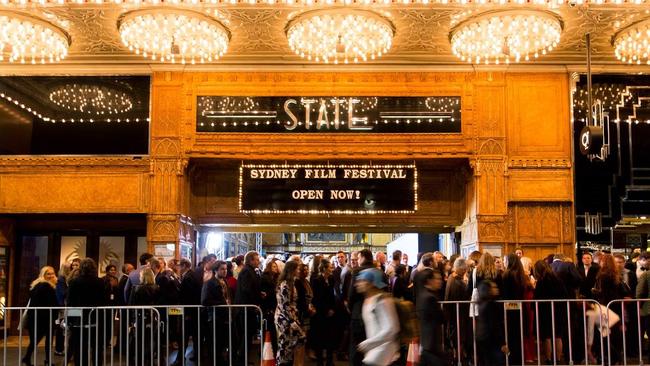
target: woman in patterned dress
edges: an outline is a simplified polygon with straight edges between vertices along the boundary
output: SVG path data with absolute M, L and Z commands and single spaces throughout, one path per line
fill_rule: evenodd
M 297 293 L 295 286 L 295 280 L 298 276 L 299 266 L 297 262 L 289 261 L 286 264 L 278 280 L 277 301 L 277 305 L 275 313 L 275 321 L 277 329 L 278 339 L 278 348 L 276 358 L 278 366 L 289 365 L 293 364 L 295 350 L 304 344 L 306 338 L 299 322 L 296 303 Z

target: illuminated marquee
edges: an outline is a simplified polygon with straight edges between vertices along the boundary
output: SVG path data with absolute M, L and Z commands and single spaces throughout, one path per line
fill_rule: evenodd
M 197 132 L 289 132 L 294 133 L 337 132 L 408 133 L 460 133 L 461 111 L 460 97 L 454 96 L 428 97 L 258 97 L 239 97 L 197 96 Z
M 414 164 L 398 165 L 305 165 L 298 164 L 266 165 L 244 164 L 240 167 L 239 188 L 239 208 L 242 213 L 265 214 L 409 214 L 417 211 L 417 169 Z

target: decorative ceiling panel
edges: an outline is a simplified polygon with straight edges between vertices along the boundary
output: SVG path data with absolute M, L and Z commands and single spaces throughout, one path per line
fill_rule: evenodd
M 487 5 L 412 5 L 374 5 L 367 7 L 386 16 L 394 23 L 396 30 L 393 47 L 386 55 L 371 64 L 461 64 L 460 60 L 452 55 L 449 40 L 449 32 L 454 24 L 489 10 L 518 8 L 514 5 L 499 6 Z M 314 8 L 283 5 L 248 5 L 240 4 L 231 6 L 219 5 L 198 5 L 192 8 L 217 19 L 230 29 L 232 36 L 228 52 L 217 64 L 292 64 L 317 65 L 296 56 L 290 50 L 284 33 L 287 22 L 299 13 Z M 132 53 L 122 45 L 117 28 L 117 23 L 121 14 L 139 8 L 134 5 L 109 4 L 105 5 L 80 4 L 76 5 L 54 5 L 21 7 L 5 6 L 6 10 L 20 11 L 44 18 L 60 26 L 68 32 L 72 40 L 68 57 L 63 63 L 96 63 L 157 64 Z M 564 6 L 553 9 L 547 6 L 540 8 L 555 12 L 563 20 L 564 29 L 559 46 L 549 54 L 539 58 L 530 64 L 583 64 L 585 57 L 585 33 L 592 33 L 592 46 L 594 64 L 617 63 L 611 43 L 612 36 L 620 29 L 634 22 L 650 17 L 650 5 L 577 6 Z

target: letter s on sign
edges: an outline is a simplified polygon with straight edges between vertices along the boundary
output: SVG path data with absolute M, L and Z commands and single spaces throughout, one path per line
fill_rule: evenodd
M 292 122 L 291 124 L 285 125 L 285 129 L 288 130 L 293 130 L 297 127 L 298 121 L 298 120 L 295 114 L 290 110 L 289 106 L 292 104 L 297 104 L 297 101 L 294 99 L 289 99 L 284 102 L 284 110 L 287 115 L 288 115 Z

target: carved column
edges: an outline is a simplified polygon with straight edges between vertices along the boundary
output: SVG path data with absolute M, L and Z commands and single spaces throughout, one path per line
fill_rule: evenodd
M 188 190 L 187 167 L 188 161 L 185 157 L 182 135 L 182 122 L 184 103 L 182 96 L 183 86 L 181 73 L 163 72 L 154 74 L 152 91 L 151 144 L 150 154 L 151 158 L 151 198 L 147 229 L 147 238 L 150 252 L 155 250 L 154 246 L 160 244 L 174 244 L 176 258 L 180 255 L 180 244 L 186 244 L 194 245 L 194 239 L 192 222 L 188 215 L 187 194 Z
M 470 163 L 474 173 L 469 179 L 467 186 L 468 196 L 468 210 L 465 221 L 462 227 L 462 245 L 464 254 L 472 250 L 488 250 L 503 253 L 504 245 L 507 239 L 507 198 L 506 191 L 507 169 L 506 160 L 502 147 L 497 140 L 489 139 L 482 143 L 478 156 Z
M 473 109 L 475 125 L 475 157 L 469 161 L 473 172 L 466 185 L 467 199 L 467 208 L 465 221 L 461 228 L 461 252 L 466 255 L 473 250 L 482 250 L 486 249 L 495 252 L 503 253 L 504 244 L 507 240 L 507 178 L 508 174 L 505 132 L 506 128 L 505 113 L 505 92 L 504 75 L 490 73 L 481 76 L 476 85 L 473 98 Z

